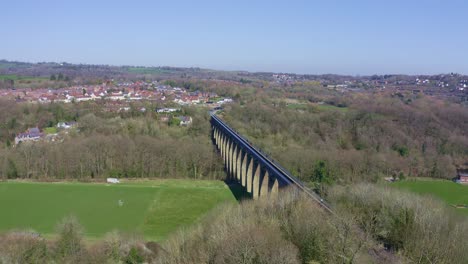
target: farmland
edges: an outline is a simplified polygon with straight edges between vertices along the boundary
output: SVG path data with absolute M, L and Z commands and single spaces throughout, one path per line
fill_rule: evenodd
M 459 184 L 449 181 L 423 180 L 419 180 L 417 181 L 403 181 L 394 183 L 394 186 L 408 190 L 420 194 L 428 195 L 432 195 L 442 200 L 451 205 L 468 205 L 468 186 Z M 468 209 L 456 209 L 458 210 L 468 215 Z
M 115 230 L 126 232 L 134 232 L 143 234 L 147 239 L 162 240 L 169 234 L 179 228 L 188 226 L 202 218 L 204 214 L 217 205 L 224 202 L 234 202 L 235 198 L 226 185 L 220 181 L 168 180 L 159 180 L 155 181 L 126 181 L 116 185 L 89 183 L 42 183 L 20 182 L 0 182 L 0 206 L 2 213 L 0 220 L 0 232 L 13 229 L 34 230 L 47 236 L 54 233 L 56 225 L 63 218 L 70 215 L 76 216 L 84 228 L 86 238 L 92 239 L 99 238 L 108 232 Z

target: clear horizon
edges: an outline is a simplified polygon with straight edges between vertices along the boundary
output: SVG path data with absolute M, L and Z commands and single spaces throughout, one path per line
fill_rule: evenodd
M 205 70 L 219 71 L 232 72 L 238 72 L 261 73 L 288 74 L 307 75 L 336 75 L 357 77 L 360 76 L 385 75 L 404 75 L 411 76 L 438 75 L 455 74 L 468 75 L 468 74 L 457 72 L 445 72 L 426 74 L 428 73 L 417 73 L 413 74 L 403 73 L 392 73 L 390 72 L 386 73 L 364 74 L 344 74 L 330 72 L 322 73 L 302 73 L 292 72 L 270 71 L 255 71 L 239 69 L 235 69 L 231 70 L 221 69 L 207 68 L 195 66 L 189 66 L 167 65 L 149 65 L 115 64 L 93 63 L 78 63 L 63 61 L 30 61 L 8 60 L 0 57 L 0 60 L 6 60 L 10 62 L 29 63 L 35 64 L 40 63 L 56 63 L 58 64 L 65 63 L 77 65 L 97 65 L 115 67 L 145 67 L 149 68 L 154 67 L 154 68 L 159 67 L 182 68 L 197 68 Z
M 36 62 L 48 61 L 90 64 L 150 66 L 195 67 L 215 70 L 312 74 L 368 75 L 379 74 L 405 74 L 410 75 L 460 73 L 468 75 L 468 58 L 465 14 L 468 9 L 468 3 L 456 0 L 447 4 L 440 1 L 396 1 L 380 3 L 368 0 L 354 1 L 350 3 L 342 1 L 289 1 L 285 3 L 272 3 L 268 1 L 238 1 L 231 3 L 216 1 L 135 1 L 131 3 L 116 1 L 84 1 L 68 3 L 60 1 L 19 1 L 4 3 L 0 20 L 4 26 L 0 31 L 5 40 L 0 43 L 0 58 L 13 61 Z

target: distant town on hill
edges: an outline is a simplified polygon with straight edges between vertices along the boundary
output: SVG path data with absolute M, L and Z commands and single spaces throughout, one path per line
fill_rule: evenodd
M 224 71 L 196 68 L 168 67 L 164 66 L 158 67 L 97 65 L 46 62 L 32 63 L 0 60 L 0 89 L 39 88 L 49 88 L 53 89 L 83 85 L 101 84 L 132 85 L 136 83 L 146 82 L 154 84 L 161 81 L 176 80 L 184 88 L 193 89 L 193 80 L 227 82 L 262 86 L 266 82 L 280 86 L 287 87 L 299 83 L 313 82 L 327 88 L 344 92 L 351 91 L 409 91 L 415 94 L 421 93 L 432 96 L 454 97 L 466 102 L 468 94 L 468 76 L 456 73 L 449 73 L 433 75 L 413 75 L 393 74 L 362 76 L 352 76 L 332 74 L 324 74 L 320 75 L 306 74 L 259 72 L 235 71 Z

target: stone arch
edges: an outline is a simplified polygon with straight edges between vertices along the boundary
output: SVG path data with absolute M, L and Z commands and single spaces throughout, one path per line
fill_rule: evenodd
M 246 188 L 248 193 L 252 193 L 252 183 L 254 172 L 254 165 L 255 161 L 254 158 L 251 157 L 249 160 L 249 163 L 246 176 Z
M 232 140 L 228 139 L 227 155 L 226 156 L 225 163 L 226 169 L 228 176 L 229 180 L 231 178 L 230 167 L 230 162 L 232 158 L 232 146 L 233 148 Z
M 258 163 L 256 167 L 255 173 L 254 173 L 252 181 L 252 196 L 254 199 L 258 198 L 259 194 L 260 185 L 261 167 L 262 166 Z
M 262 197 L 267 196 L 269 191 L 269 177 L 270 179 L 269 172 L 267 171 L 264 172 L 260 187 L 260 192 L 259 196 Z
M 221 139 L 221 146 L 220 151 L 221 149 L 221 156 L 223 160 L 223 163 L 225 158 L 226 143 L 226 139 L 224 134 L 222 134 Z
M 233 179 L 237 179 L 237 161 L 239 148 L 238 150 L 238 144 L 236 143 L 234 143 L 233 156 L 231 162 L 231 171 L 232 177 Z
M 241 182 L 241 169 L 242 161 L 244 153 L 245 152 L 241 149 L 243 148 L 239 148 L 238 157 L 237 155 L 236 170 L 236 179 L 237 179 L 240 184 Z
M 277 179 L 274 179 L 274 181 L 270 191 L 270 195 L 277 195 L 279 190 L 279 183 Z
M 241 180 L 241 185 L 246 188 L 246 182 L 247 184 L 246 178 L 248 166 L 249 158 L 249 156 L 247 152 L 245 152 L 242 159 L 241 171 L 240 182 Z
M 220 144 L 219 139 L 219 129 L 215 127 L 214 128 L 214 134 L 216 146 L 219 148 L 219 142 Z

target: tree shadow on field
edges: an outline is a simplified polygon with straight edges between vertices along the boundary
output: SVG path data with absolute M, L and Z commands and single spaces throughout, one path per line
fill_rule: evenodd
M 234 196 L 238 202 L 242 202 L 240 201 L 253 198 L 251 196 L 241 184 L 236 181 L 231 181 L 225 180 L 225 184 L 227 185 Z

